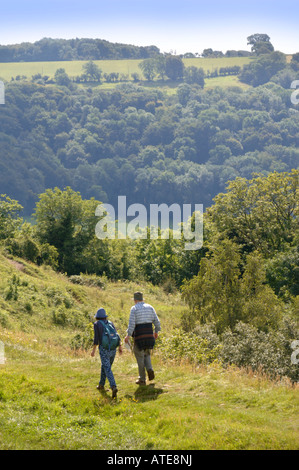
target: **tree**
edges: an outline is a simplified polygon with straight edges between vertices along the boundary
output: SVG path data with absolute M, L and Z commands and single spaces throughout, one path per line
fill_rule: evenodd
M 58 188 L 53 190 L 49 189 L 44 193 L 39 196 L 39 201 L 36 206 L 35 215 L 37 223 L 36 229 L 39 240 L 43 243 L 47 243 L 53 246 L 58 250 L 59 256 L 58 261 L 60 269 L 68 274 L 79 274 L 84 260 L 83 253 L 91 241 L 95 240 L 95 228 L 96 224 L 95 209 L 99 203 L 93 199 L 89 200 L 82 200 L 80 193 L 74 191 L 68 187 L 63 191 Z
M 204 68 L 200 68 L 193 66 L 189 66 L 191 67 L 186 67 L 184 71 L 184 81 L 189 84 L 196 84 L 200 86 L 202 88 L 204 88 L 205 80 L 204 81 L 205 73 L 203 69 Z
M 275 253 L 294 243 L 295 237 L 298 230 L 299 196 L 299 170 L 293 170 L 289 173 L 272 173 L 267 176 L 258 176 L 250 180 L 239 178 L 228 184 L 227 192 L 216 196 L 214 205 L 207 211 L 216 230 L 223 237 L 233 240 L 247 252 L 259 250 L 265 258 L 269 258 Z
M 19 216 L 19 213 L 23 208 L 17 201 L 12 199 L 6 195 L 2 194 L 0 197 L 0 239 L 6 239 L 14 236 L 14 233 L 21 227 L 22 220 Z
M 71 80 L 66 72 L 64 68 L 60 68 L 56 70 L 54 78 L 57 85 L 64 86 L 68 86 L 71 82 Z
M 252 52 L 256 53 L 259 56 L 263 54 L 268 54 L 272 52 L 274 52 L 274 48 L 272 44 L 267 42 L 257 42 L 252 48 Z
M 265 54 L 275 51 L 274 50 L 274 48 L 270 41 L 270 37 L 266 34 L 261 34 L 257 33 L 252 35 L 247 38 L 247 44 L 252 46 L 250 50 L 258 55 Z
M 289 300 L 290 295 L 299 298 L 299 247 L 298 244 L 285 252 L 277 253 L 267 264 L 267 281 L 274 290 L 276 294 Z
M 82 66 L 82 69 L 85 75 L 89 81 L 94 81 L 99 82 L 101 81 L 102 71 L 93 61 L 89 61 Z
M 184 70 L 184 64 L 181 58 L 176 56 L 172 56 L 170 55 L 166 57 L 165 64 L 165 72 L 168 78 L 175 81 L 180 79 L 183 78 Z
M 159 56 L 155 58 L 155 69 L 158 75 L 161 80 L 164 80 L 166 73 L 166 65 L 165 56 Z
M 213 49 L 211 48 L 207 48 L 209 49 L 204 49 L 202 55 L 202 57 L 206 58 L 208 57 L 212 57 L 213 55 Z
M 271 78 L 281 70 L 285 68 L 286 64 L 286 56 L 282 53 L 277 51 L 269 54 L 262 55 L 254 61 L 249 64 L 245 64 L 241 73 L 239 76 L 240 81 L 244 82 L 251 85 L 255 87 L 263 84 L 268 82 Z
M 299 52 L 295 54 L 292 57 L 291 63 L 290 64 L 293 70 L 295 71 L 299 71 Z
M 241 321 L 257 326 L 260 330 L 267 330 L 272 327 L 276 327 L 279 321 L 280 303 L 271 288 L 265 284 L 266 278 L 266 273 L 263 260 L 260 254 L 255 252 L 247 256 L 243 265 L 239 247 L 229 239 L 219 240 L 214 239 L 213 248 L 208 255 L 200 260 L 200 269 L 198 275 L 189 281 L 185 282 L 182 289 L 183 297 L 191 309 L 191 315 L 202 324 L 209 323 L 215 324 L 217 333 L 222 334 L 226 328 L 234 329 L 237 323 Z
M 156 75 L 155 67 L 155 60 L 153 59 L 145 59 L 139 64 L 139 68 L 141 69 L 144 76 L 148 81 L 150 81 L 154 79 Z
M 229 240 L 225 240 L 215 248 L 214 252 L 201 260 L 199 274 L 190 281 L 183 283 L 183 297 L 191 309 L 195 317 L 202 323 L 208 323 L 212 322 L 216 325 L 217 333 L 223 332 L 226 327 L 233 327 L 236 322 L 242 318 L 242 297 L 240 294 L 240 288 L 241 284 L 239 267 L 240 263 L 240 256 L 238 247 Z
M 139 75 L 139 74 L 135 72 L 136 73 L 132 73 L 131 76 L 134 82 L 138 82 L 140 80 Z

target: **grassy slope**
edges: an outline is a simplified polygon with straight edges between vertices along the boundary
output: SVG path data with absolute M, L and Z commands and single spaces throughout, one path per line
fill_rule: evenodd
M 218 367 L 196 369 L 187 364 L 176 365 L 161 360 L 157 349 L 153 357 L 156 378 L 150 386 L 138 388 L 135 384 L 137 368 L 131 353 L 125 351 L 122 357 L 118 355 L 113 368 L 119 388 L 119 397 L 114 401 L 107 386 L 107 393 L 99 394 L 95 388 L 99 378 L 100 361 L 83 352 L 75 354 L 69 347 L 71 339 L 79 330 L 74 324 L 74 319 L 87 325 L 98 305 L 105 305 L 123 336 L 127 324 L 132 293 L 137 287 L 143 289 L 148 299 L 158 310 L 165 336 L 178 321 L 184 307 L 177 296 L 168 296 L 161 290 L 148 285 L 129 283 L 108 284 L 104 290 L 73 285 L 65 277 L 24 262 L 19 264 L 0 255 L 0 338 L 5 344 L 6 364 L 0 366 L 0 449 L 259 449 L 299 449 L 298 422 L 298 390 L 283 384 L 272 383 L 261 377 L 250 375 L 236 369 L 225 371 Z M 70 315 L 64 326 L 54 325 L 52 313 L 62 305 L 54 306 L 61 301 L 68 306 L 66 310 Z M 18 276 L 18 300 L 5 300 L 14 275 Z

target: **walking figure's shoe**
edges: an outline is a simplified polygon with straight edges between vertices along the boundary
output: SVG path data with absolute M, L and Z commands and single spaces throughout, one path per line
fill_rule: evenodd
M 117 393 L 118 391 L 117 387 L 113 387 L 112 390 L 112 397 L 113 399 L 117 397 Z
M 146 381 L 143 381 L 139 379 L 137 379 L 135 383 L 138 385 L 146 385 Z
M 154 379 L 155 377 L 154 371 L 152 369 L 147 371 L 148 375 L 148 378 L 150 381 Z
M 105 387 L 102 385 L 98 385 L 97 388 L 97 390 L 102 391 L 103 391 Z

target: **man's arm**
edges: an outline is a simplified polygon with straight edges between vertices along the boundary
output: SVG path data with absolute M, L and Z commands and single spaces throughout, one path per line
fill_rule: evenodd
M 158 332 L 161 331 L 161 326 L 160 321 L 156 313 L 154 308 L 153 307 L 154 317 L 153 323 L 155 327 L 155 338 L 159 337 L 158 336 Z
M 129 337 L 132 336 L 133 333 L 136 325 L 135 312 L 135 311 L 134 307 L 132 307 L 130 312 L 129 323 L 127 331 L 127 335 L 125 338 L 125 342 L 128 343 Z

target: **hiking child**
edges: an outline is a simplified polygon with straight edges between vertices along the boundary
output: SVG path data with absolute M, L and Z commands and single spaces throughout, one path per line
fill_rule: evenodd
M 136 381 L 136 384 L 141 385 L 146 385 L 146 370 L 148 375 L 148 380 L 153 380 L 155 376 L 152 366 L 150 352 L 150 350 L 154 348 L 155 342 L 158 336 L 158 332 L 161 330 L 160 321 L 154 309 L 151 305 L 144 302 L 142 293 L 137 291 L 134 295 L 134 299 L 135 305 L 131 308 L 127 335 L 124 340 L 127 344 L 131 335 L 134 339 L 134 346 L 133 351 L 137 361 L 139 377 Z M 153 332 L 153 324 L 155 328 L 155 332 Z
M 90 356 L 94 357 L 97 346 L 99 347 L 99 352 L 101 360 L 101 375 L 99 384 L 97 387 L 98 390 L 104 390 L 105 383 L 107 377 L 112 391 L 112 398 L 116 398 L 118 391 L 112 369 L 112 365 L 115 359 L 117 347 L 119 348 L 119 353 L 122 354 L 122 347 L 120 338 L 113 323 L 107 320 L 107 315 L 104 308 L 100 308 L 95 315 L 96 322 L 94 324 L 94 345 Z

